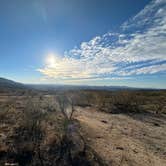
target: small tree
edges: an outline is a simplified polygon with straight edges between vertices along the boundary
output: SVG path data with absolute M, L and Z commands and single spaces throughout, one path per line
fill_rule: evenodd
M 73 95 L 67 95 L 69 96 L 62 94 L 57 96 L 56 95 L 57 106 L 58 108 L 62 113 L 67 120 L 71 120 L 74 112 L 75 110 L 74 108 Z

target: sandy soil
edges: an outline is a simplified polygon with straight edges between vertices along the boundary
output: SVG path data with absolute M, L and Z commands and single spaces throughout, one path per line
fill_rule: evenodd
M 96 151 L 96 153 L 104 159 L 108 165 L 117 166 L 119 165 L 122 166 L 166 166 L 166 117 L 162 117 L 158 115 L 144 114 L 127 115 L 119 114 L 109 114 L 97 111 L 91 108 L 82 108 L 78 107 L 76 112 L 74 114 L 74 118 L 80 122 L 81 128 L 80 130 L 88 145 Z

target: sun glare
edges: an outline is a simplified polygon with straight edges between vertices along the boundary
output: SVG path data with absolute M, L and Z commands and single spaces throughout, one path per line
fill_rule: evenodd
M 45 61 L 46 63 L 49 67 L 54 67 L 56 62 L 56 56 L 53 54 L 49 54 L 49 56 L 48 54 Z

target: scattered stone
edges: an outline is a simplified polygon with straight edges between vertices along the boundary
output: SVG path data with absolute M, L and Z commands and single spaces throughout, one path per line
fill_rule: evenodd
M 100 122 L 107 123 L 109 123 L 107 121 L 103 120 Z
M 92 139 L 88 138 L 86 139 L 89 141 Z
M 103 138 L 100 136 L 95 137 L 98 139 L 99 139 Z
M 117 150 L 124 150 L 124 148 L 122 147 L 116 147 Z
M 138 152 L 135 148 L 133 151 L 134 153 L 138 153 Z
M 6 135 L 2 133 L 0 135 L 1 140 L 2 139 L 6 139 Z
M 164 152 L 163 155 L 166 156 L 166 152 Z
M 154 123 L 154 126 L 160 127 L 161 126 L 157 123 Z

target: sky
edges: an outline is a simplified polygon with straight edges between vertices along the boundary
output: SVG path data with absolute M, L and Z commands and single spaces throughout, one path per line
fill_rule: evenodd
M 69 0 L 33 0 L 0 0 L 0 77 L 3 77 L 24 83 L 59 84 L 86 85 L 94 85 L 143 87 L 156 88 L 166 88 L 166 0 Z

